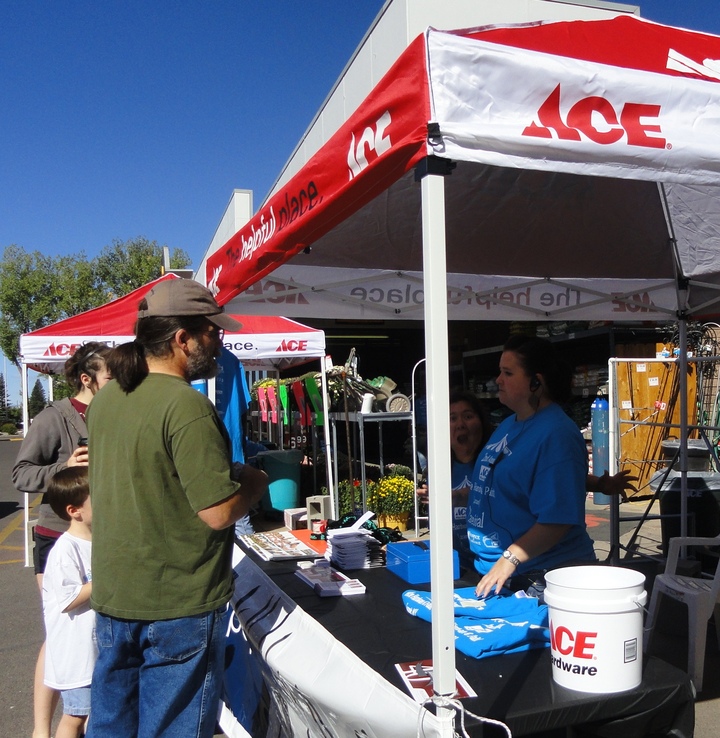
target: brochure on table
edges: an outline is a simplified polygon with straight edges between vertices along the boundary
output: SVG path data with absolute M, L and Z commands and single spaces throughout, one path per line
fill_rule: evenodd
M 248 549 L 254 552 L 266 561 L 315 559 L 319 554 L 290 532 L 282 530 L 243 535 L 239 536 L 239 541 Z
M 295 574 L 315 591 L 320 597 L 337 596 L 348 596 L 365 593 L 366 589 L 364 584 L 357 579 L 351 578 L 332 567 L 327 559 L 318 559 L 314 562 L 299 562 Z

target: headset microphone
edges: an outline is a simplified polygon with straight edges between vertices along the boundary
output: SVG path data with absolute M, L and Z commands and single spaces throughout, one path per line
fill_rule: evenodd
M 530 381 L 529 388 L 531 392 L 535 392 L 536 390 L 540 388 L 541 384 L 540 380 L 535 375 Z

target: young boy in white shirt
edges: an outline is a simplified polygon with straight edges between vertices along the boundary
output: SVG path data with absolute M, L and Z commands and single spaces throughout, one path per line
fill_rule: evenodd
M 63 701 L 63 714 L 56 733 L 56 738 L 78 738 L 83 735 L 90 710 L 90 687 L 97 651 L 94 635 L 95 613 L 90 607 L 91 583 L 91 527 L 92 517 L 87 466 L 75 466 L 63 469 L 54 475 L 48 487 L 47 498 L 54 512 L 63 519 L 70 521 L 69 529 L 57 541 L 48 558 L 42 588 L 43 609 L 46 632 L 45 684 L 60 691 Z

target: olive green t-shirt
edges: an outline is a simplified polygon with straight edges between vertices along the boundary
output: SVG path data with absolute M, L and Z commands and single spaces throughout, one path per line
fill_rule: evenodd
M 233 527 L 220 531 L 211 530 L 196 513 L 233 495 L 240 487 L 230 479 L 231 462 L 227 434 L 210 400 L 179 377 L 152 373 L 133 391 L 126 395 L 115 380 L 107 384 L 94 398 L 86 413 L 89 441 L 89 476 L 93 519 L 92 576 L 92 607 L 109 616 L 132 620 L 162 620 L 201 614 L 227 603 L 231 592 L 231 562 Z

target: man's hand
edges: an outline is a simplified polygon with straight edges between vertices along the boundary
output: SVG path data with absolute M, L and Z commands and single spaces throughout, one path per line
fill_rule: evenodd
M 269 478 L 265 471 L 249 465 L 235 462 L 232 466 L 231 475 L 231 479 L 241 485 L 240 495 L 248 501 L 248 508 L 260 500 L 264 494 L 268 491 L 269 483 Z
M 198 512 L 198 516 L 210 527 L 216 530 L 221 530 L 232 525 L 246 514 L 255 503 L 259 501 L 268 489 L 268 475 L 263 471 L 244 464 L 234 463 L 231 470 L 231 479 L 241 485 L 237 493 L 214 505 Z

